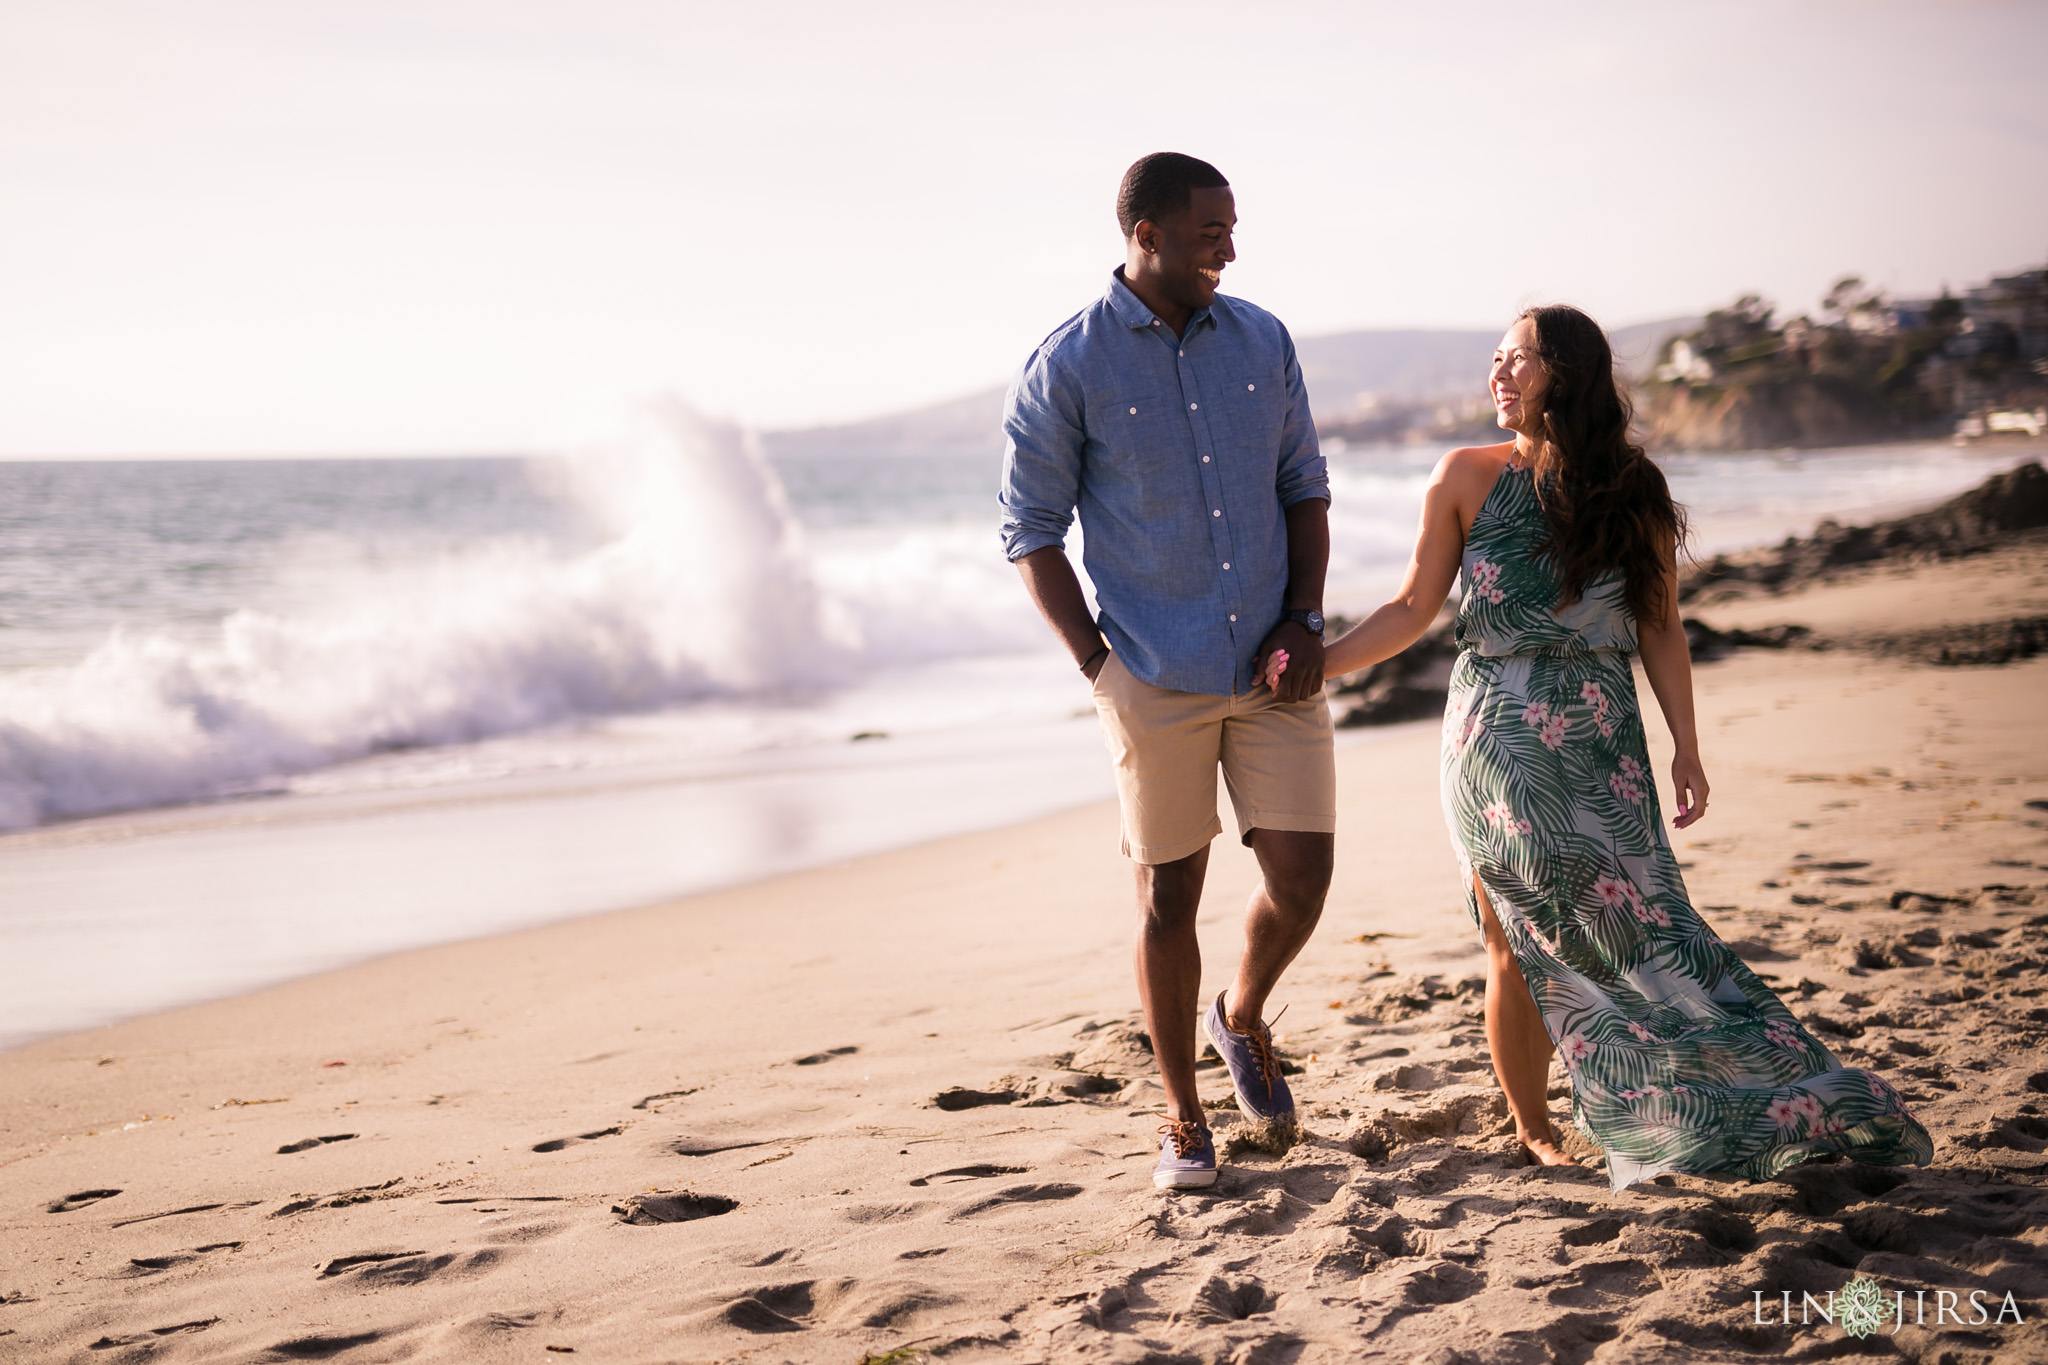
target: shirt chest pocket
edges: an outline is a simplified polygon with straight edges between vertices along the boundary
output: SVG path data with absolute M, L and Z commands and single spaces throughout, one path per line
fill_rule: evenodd
M 1191 445 L 1185 417 L 1168 398 L 1128 391 L 1089 396 L 1088 435 L 1110 461 L 1136 472 L 1161 469 L 1185 458 Z
M 1286 403 L 1284 380 L 1277 374 L 1247 373 L 1225 381 L 1222 392 L 1215 404 L 1221 416 L 1230 424 L 1232 438 L 1262 450 L 1277 449 L 1285 419 Z

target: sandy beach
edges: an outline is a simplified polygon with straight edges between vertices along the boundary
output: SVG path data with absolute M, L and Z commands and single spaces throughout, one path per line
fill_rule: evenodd
M 423 951 L 0 1053 L 0 1357 L 16 1361 L 607 1360 L 1625 1361 L 1897 1354 L 1924 1362 L 2042 1360 L 2048 1297 L 2048 659 L 1952 668 L 1854 648 L 1862 636 L 2048 613 L 2048 551 L 2026 545 L 1935 565 L 1877 564 L 1790 592 L 1749 594 L 1690 608 L 1722 631 L 1804 623 L 1837 648 L 1737 649 L 1697 674 L 1712 811 L 1676 840 L 1696 904 L 1846 1063 L 1879 1068 L 1905 1092 L 1938 1144 L 1926 1170 L 1809 1163 L 1765 1185 L 1675 1176 L 1614 1194 L 1599 1170 L 1527 1167 L 1509 1134 L 1479 1025 L 1480 940 L 1460 905 L 1436 796 L 1437 726 L 1425 720 L 1380 731 L 1340 751 L 1340 868 L 1323 926 L 1274 999 L 1307 1131 L 1284 1150 L 1247 1143 L 1220 1070 L 1204 1071 L 1228 1165 L 1213 1192 L 1154 1191 L 1158 1101 L 1129 974 L 1129 885 L 1109 804 L 645 909 Z M 1863 1271 L 1903 1298 L 1904 1325 L 1860 1344 L 1799 1306 Z M 1202 924 L 1212 991 L 1231 962 L 1252 862 L 1219 840 Z M 1970 1295 L 1992 1316 L 2012 1294 L 2024 1322 L 1977 1320 Z

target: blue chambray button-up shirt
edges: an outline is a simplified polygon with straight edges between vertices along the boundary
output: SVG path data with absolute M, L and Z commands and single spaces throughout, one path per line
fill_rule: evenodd
M 1180 339 L 1125 285 L 1119 269 L 1102 298 L 1050 334 L 1028 357 L 1007 393 L 1004 425 L 1007 441 L 1001 495 L 1003 547 L 1012 561 L 1043 548 L 1062 545 L 1078 508 L 1084 535 L 1084 561 L 1100 607 L 1099 624 L 1124 666 L 1143 682 L 1172 690 L 1228 696 L 1252 690 L 1252 656 L 1282 616 L 1288 573 L 1286 507 L 1330 495 L 1292 339 L 1277 318 L 1242 300 L 1219 296 L 1212 307 L 1195 312 Z

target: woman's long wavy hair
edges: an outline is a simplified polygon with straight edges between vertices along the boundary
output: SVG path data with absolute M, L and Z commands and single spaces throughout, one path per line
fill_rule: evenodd
M 1610 572 L 1621 574 L 1626 606 L 1637 622 L 1661 626 L 1675 608 L 1666 591 L 1665 555 L 1685 543 L 1688 531 L 1686 514 L 1673 500 L 1663 473 L 1631 439 L 1632 404 L 1615 379 L 1611 347 L 1600 326 L 1580 310 L 1563 304 L 1529 308 L 1519 316 L 1533 321 L 1538 354 L 1550 374 L 1539 425 L 1535 481 L 1550 532 L 1544 544 L 1560 582 L 1560 608 L 1580 601 L 1588 587 Z

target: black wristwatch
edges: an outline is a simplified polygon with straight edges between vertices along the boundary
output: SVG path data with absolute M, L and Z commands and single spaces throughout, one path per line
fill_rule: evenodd
M 1285 612 L 1283 620 L 1300 624 L 1319 637 L 1323 636 L 1325 629 L 1325 619 L 1321 613 L 1314 609 L 1298 609 Z

